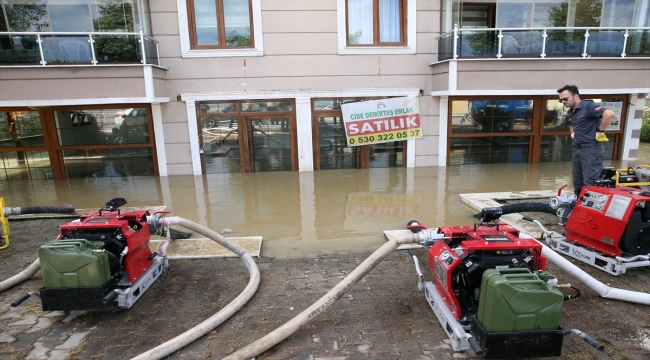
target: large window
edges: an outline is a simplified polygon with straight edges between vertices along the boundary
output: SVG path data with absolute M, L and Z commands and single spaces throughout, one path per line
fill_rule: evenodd
M 555 97 L 531 96 L 515 98 L 477 98 L 463 99 L 457 98 L 450 101 L 448 164 L 452 165 L 497 163 L 548 162 L 570 161 L 573 148 L 567 116 L 567 110 Z M 582 94 L 582 101 L 594 101 L 613 111 L 616 117 L 606 132 L 609 142 L 604 143 L 605 160 L 619 159 L 624 129 L 623 115 L 626 111 L 626 98 L 604 96 L 594 97 Z
M 249 48 L 254 46 L 252 14 L 250 0 L 188 0 L 188 15 L 190 16 L 189 23 L 191 27 L 191 40 L 192 48 Z

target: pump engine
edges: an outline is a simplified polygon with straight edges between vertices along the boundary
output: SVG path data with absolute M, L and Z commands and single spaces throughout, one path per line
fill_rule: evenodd
M 88 212 L 76 220 L 60 225 L 60 234 L 57 239 L 49 242 L 39 248 L 39 257 L 43 275 L 44 287 L 40 289 L 40 294 L 43 310 L 47 311 L 62 310 L 66 311 L 75 310 L 104 308 L 117 299 L 120 308 L 129 309 L 160 275 L 168 263 L 166 254 L 161 255 L 151 252 L 149 245 L 150 233 L 148 220 L 159 218 L 158 212 L 152 216 L 147 210 L 120 211 L 119 207 L 127 203 L 123 198 L 116 198 L 106 203 L 105 207 L 96 212 Z

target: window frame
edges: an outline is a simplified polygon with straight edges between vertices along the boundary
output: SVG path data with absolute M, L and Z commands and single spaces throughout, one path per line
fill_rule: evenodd
M 416 18 L 417 0 L 403 0 L 402 9 L 402 22 L 403 40 L 399 43 L 382 43 L 351 45 L 348 44 L 347 2 L 348 0 L 337 0 L 337 20 L 338 42 L 338 54 L 416 54 Z M 377 33 L 378 25 L 376 20 L 374 24 Z M 377 9 L 372 10 L 377 13 Z M 374 38 L 379 35 L 373 35 Z
M 176 0 L 177 2 L 180 38 L 181 42 L 181 54 L 182 58 L 221 57 L 258 56 L 263 56 L 262 24 L 261 9 L 261 0 L 249 0 L 251 23 L 251 34 L 253 45 L 250 47 L 234 47 L 230 48 L 200 45 L 195 44 L 194 29 L 194 18 L 192 14 L 193 7 L 188 5 L 191 0 Z

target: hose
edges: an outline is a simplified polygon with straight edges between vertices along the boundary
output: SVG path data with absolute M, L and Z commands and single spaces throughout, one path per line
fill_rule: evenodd
M 504 215 L 508 214 L 526 212 L 542 212 L 551 214 L 556 215 L 556 210 L 551 207 L 549 203 L 535 202 L 522 202 L 524 203 L 519 203 L 504 205 L 500 207 L 496 207 L 486 208 L 482 210 L 480 214 L 475 214 L 474 217 L 481 219 L 486 211 L 489 212 L 500 211 L 500 215 Z
M 180 217 L 160 218 L 160 224 L 165 226 L 174 225 L 178 225 L 203 235 L 213 240 L 241 257 L 245 264 L 250 274 L 250 278 L 247 286 L 233 301 L 214 315 L 193 328 L 158 346 L 133 358 L 132 360 L 155 359 L 160 359 L 191 343 L 204 335 L 225 321 L 242 307 L 254 294 L 259 286 L 260 278 L 260 273 L 251 255 L 244 249 L 230 242 L 223 236 L 201 225 Z
M 74 213 L 75 211 L 74 206 L 68 204 L 64 204 L 58 207 L 48 206 L 38 206 L 16 207 L 4 207 L 4 212 L 5 216 L 27 214 L 53 213 Z
M 375 267 L 380 262 L 402 244 L 419 243 L 420 240 L 418 235 L 413 233 L 409 233 L 393 241 L 389 241 L 378 249 L 372 254 L 338 284 L 322 297 L 305 310 L 272 332 L 245 347 L 226 357 L 222 360 L 237 360 L 251 359 L 269 349 L 282 341 L 298 330 L 300 326 L 310 321 L 323 312 L 344 294 Z
M 0 293 L 33 277 L 36 272 L 40 269 L 40 260 L 37 258 L 28 268 L 17 274 L 1 282 L 0 283 Z
M 589 336 L 583 332 L 579 330 L 575 329 L 571 329 L 564 332 L 564 336 L 569 336 L 567 335 L 575 334 L 577 335 L 586 342 L 597 350 L 599 351 L 603 351 L 604 350 L 604 346 L 599 343 Z

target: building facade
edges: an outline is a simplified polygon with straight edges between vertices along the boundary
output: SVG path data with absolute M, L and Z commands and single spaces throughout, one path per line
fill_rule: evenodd
M 2 15 L 0 30 L 0 180 L 153 175 L 191 175 L 234 172 L 283 171 L 309 171 L 348 168 L 444 166 L 486 163 L 569 161 L 571 147 L 568 126 L 555 90 L 569 83 L 579 86 L 582 98 L 599 102 L 615 111 L 618 119 L 607 131 L 606 159 L 636 159 L 644 102 L 650 90 L 650 0 L 499 0 L 466 2 L 455 0 L 154 0 L 0 0 Z M 345 141 L 341 105 L 352 102 L 403 96 L 418 97 L 423 138 L 351 147 Z

